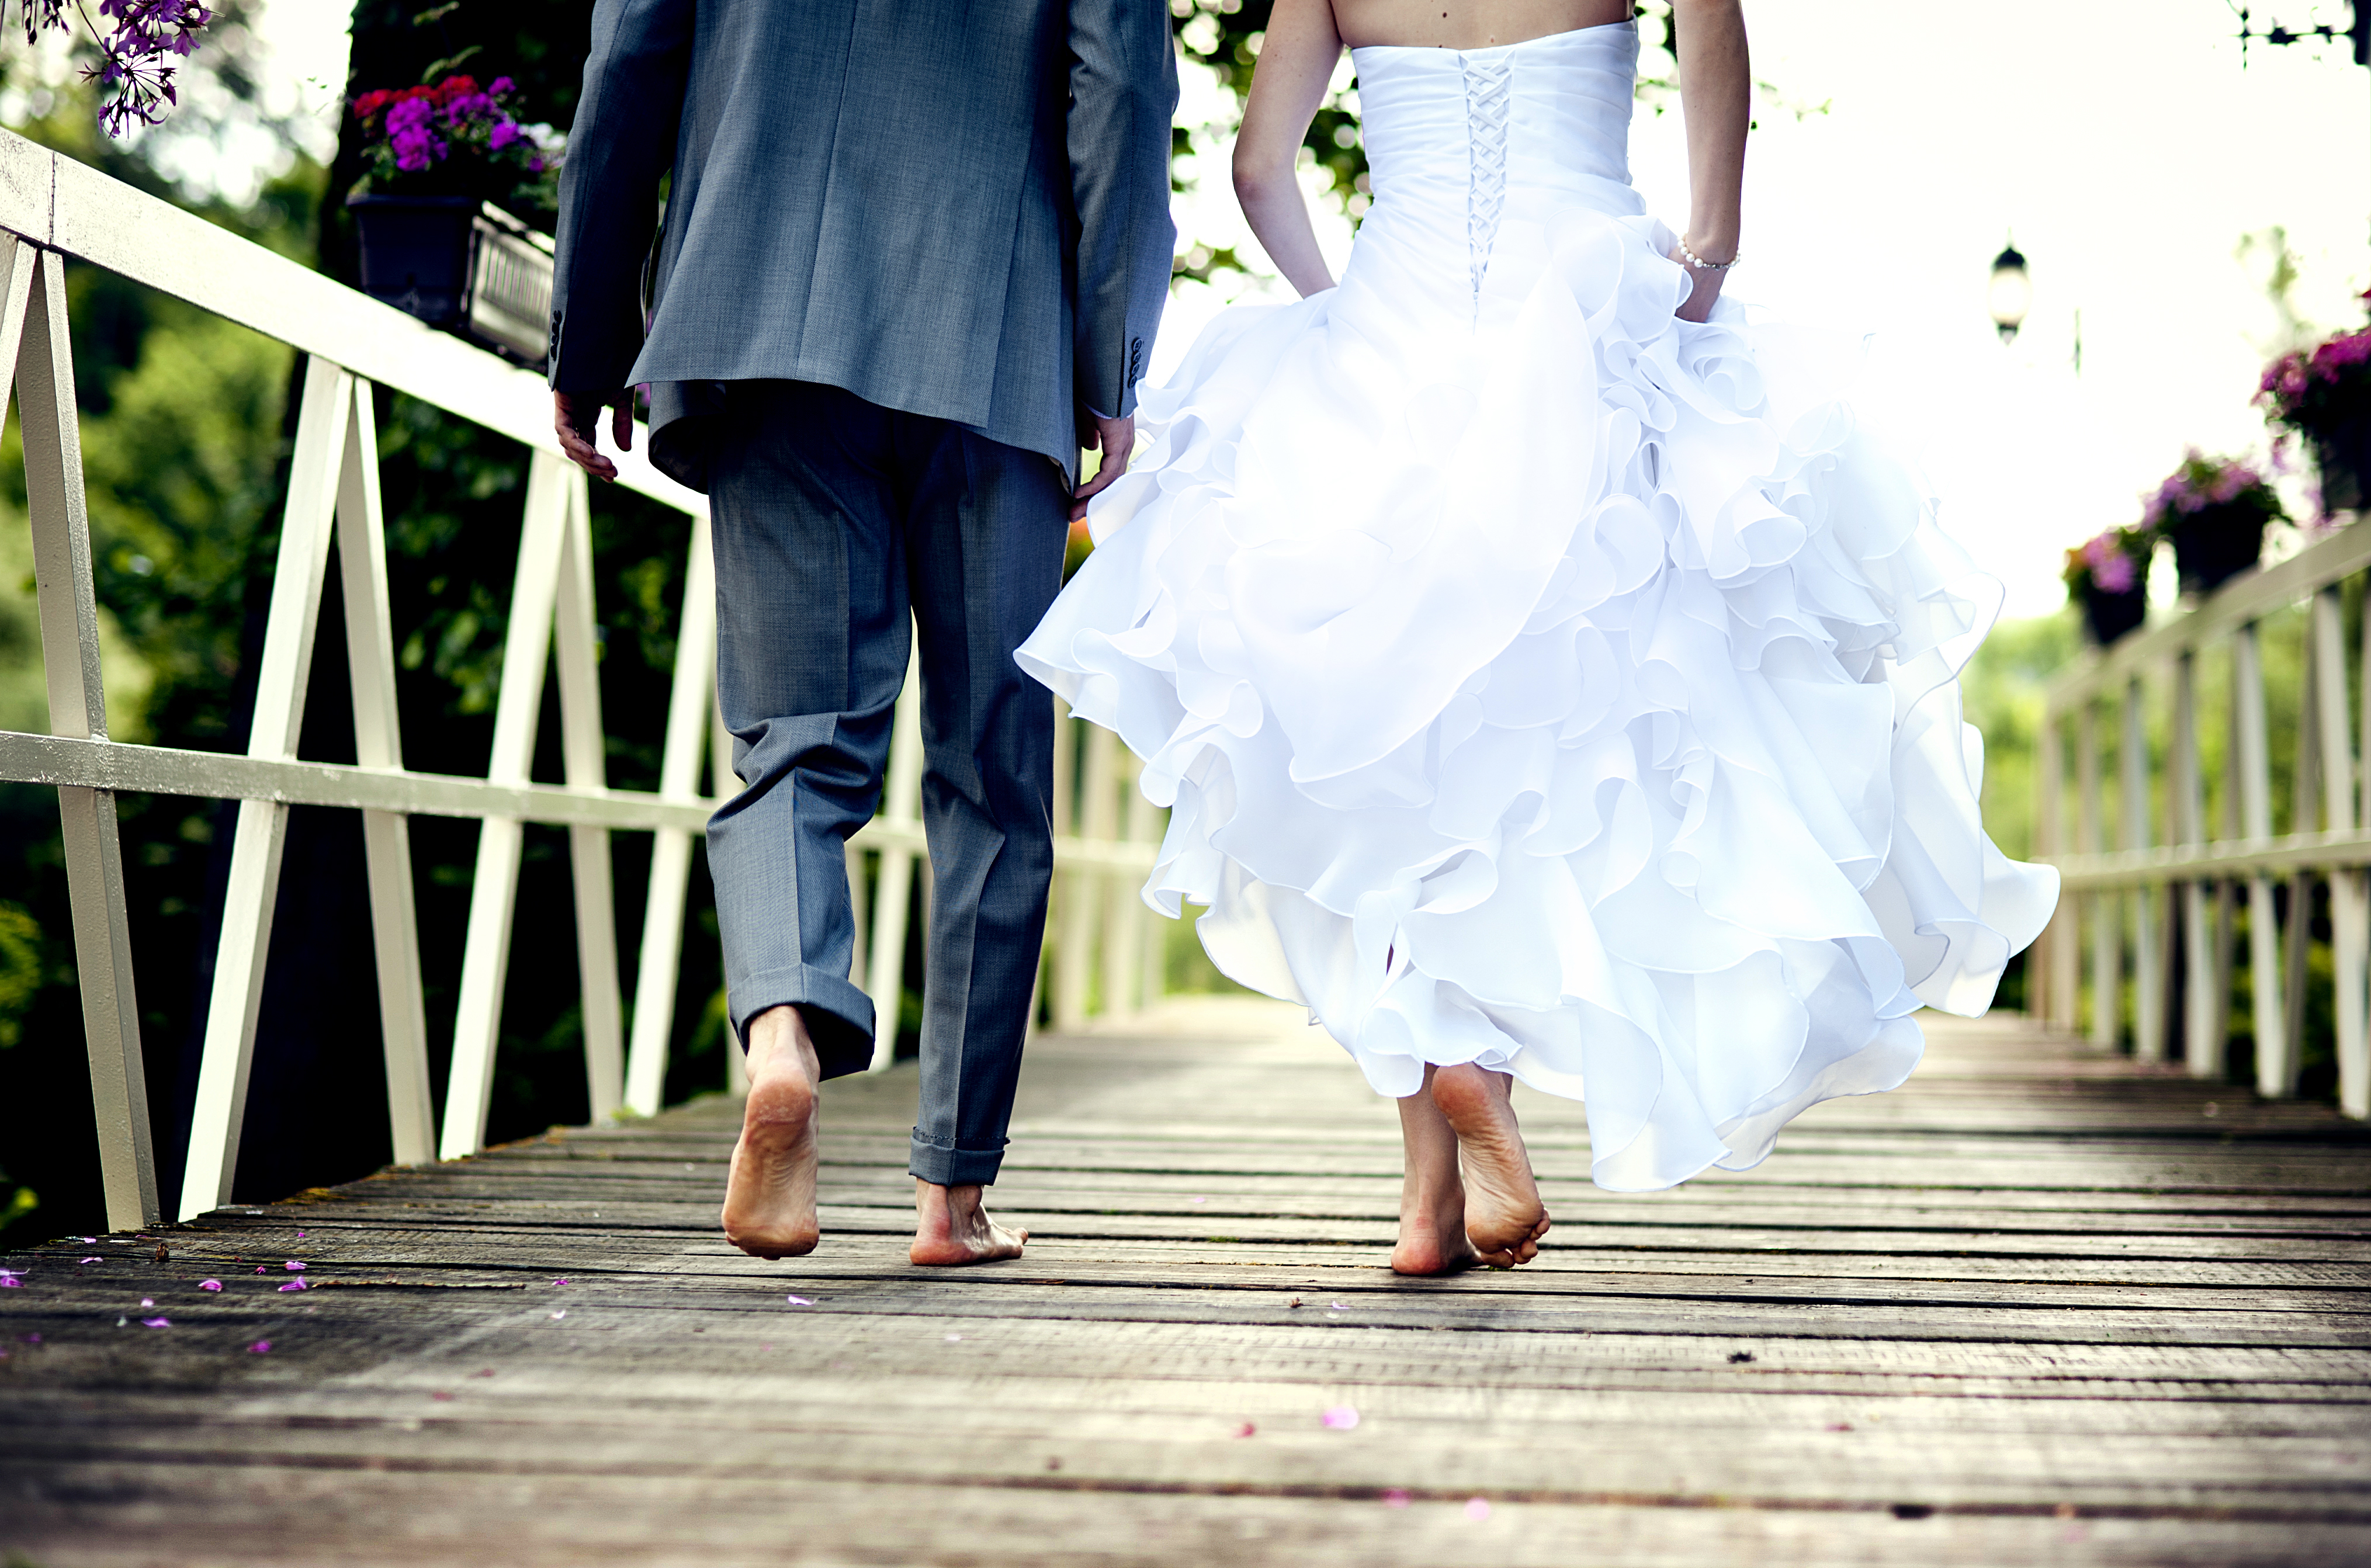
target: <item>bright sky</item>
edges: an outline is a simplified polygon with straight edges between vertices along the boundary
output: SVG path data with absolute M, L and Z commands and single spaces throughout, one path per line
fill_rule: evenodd
M 325 161 L 335 152 L 339 104 L 346 77 L 352 0 L 262 0 L 253 26 L 259 40 L 258 84 L 262 109 L 273 115 L 295 114 L 306 133 L 306 152 Z M 159 169 L 198 192 L 217 191 L 236 203 L 252 199 L 265 178 L 283 172 L 292 162 L 291 150 L 267 127 L 231 117 L 219 143 L 174 138 L 169 119 L 150 154 Z M 182 72 L 180 85 L 186 100 L 223 91 L 201 70 Z M 202 47 L 196 63 L 203 67 Z
M 2101 527 L 2137 516 L 2137 501 L 2192 444 L 2229 452 L 2262 446 L 2263 426 L 2248 401 L 2279 325 L 2261 286 L 2270 253 L 2238 254 L 2243 237 L 2283 225 L 2303 271 L 2293 296 L 2303 316 L 2324 329 L 2362 323 L 2352 295 L 2371 282 L 2371 75 L 2337 50 L 2251 48 L 2245 70 L 2226 0 L 2078 0 L 2043 11 L 1913 0 L 1747 0 L 1757 72 L 1792 102 L 1830 106 L 1802 121 L 1765 104 L 1749 157 L 1745 252 L 1733 292 L 1778 311 L 1873 334 L 1866 402 L 1916 447 L 1945 502 L 1945 525 L 2007 585 L 2009 615 L 2044 614 L 2060 603 L 2059 552 Z M 271 0 L 261 22 L 280 90 L 326 104 L 344 77 L 346 6 L 332 0 Z M 1659 213 L 1684 216 L 1686 182 L 1678 113 L 1639 118 L 1632 152 L 1637 180 Z M 2011 232 L 2033 270 L 2034 310 L 2016 343 L 2001 347 L 1985 309 L 1989 263 Z M 1178 213 L 1181 233 L 1255 251 L 1232 208 L 1220 144 Z M 1223 300 L 1188 289 L 1173 308 L 1154 365 L 1162 374 Z M 2257 0 L 2258 23 L 2348 19 L 2336 0 Z M 1197 124 L 1222 113 L 1226 100 L 1203 73 L 1188 71 L 1180 120 Z M 2076 311 L 2082 323 L 2083 372 L 2072 368 Z
M 2007 615 L 2046 614 L 2061 604 L 2060 551 L 2106 525 L 2137 519 L 2137 493 L 2154 487 L 2192 443 L 2232 453 L 2263 445 L 2264 427 L 2248 402 L 2278 325 L 2261 287 L 2268 253 L 2237 257 L 2242 236 L 2284 225 L 2303 271 L 2293 295 L 2303 315 L 2326 329 L 2363 324 L 2351 296 L 2371 282 L 2371 72 L 2353 65 L 2345 43 L 2321 61 L 2305 47 L 2251 49 L 2243 73 L 2234 15 L 2222 0 L 2078 0 L 2042 11 L 1909 0 L 1746 0 L 1757 74 L 1793 101 L 1831 107 L 1800 121 L 1765 103 L 1749 156 L 1744 252 L 1731 292 L 1787 314 L 1874 334 L 1865 402 L 1921 454 L 1949 528 L 2008 587 Z M 1677 110 L 1637 121 L 1633 174 L 1657 213 L 1676 221 L 1687 211 L 1682 130 Z M 1986 311 L 1989 265 L 2011 231 L 2034 277 L 2034 309 L 2017 342 L 2003 349 Z M 1181 231 L 1223 243 L 1240 240 L 1220 148 L 1179 214 Z M 1165 369 L 1220 302 L 1197 289 L 1174 308 L 1155 369 Z M 2348 19 L 2344 5 L 2258 0 L 2258 23 Z M 1209 84 L 1188 82 L 1181 119 L 1206 118 L 1220 107 Z M 2072 369 L 2076 311 L 2082 320 L 2083 373 Z

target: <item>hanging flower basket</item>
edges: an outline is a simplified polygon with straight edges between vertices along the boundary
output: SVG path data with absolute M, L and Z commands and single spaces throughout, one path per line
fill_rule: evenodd
M 2086 628 L 2094 643 L 2103 648 L 2141 626 L 2145 618 L 2145 589 L 2137 588 L 2120 593 L 2091 590 L 2078 594 Z
M 546 355 L 555 259 L 550 240 L 492 204 L 463 197 L 363 196 L 348 200 L 359 236 L 363 291 L 440 329 L 456 331 L 522 364 L 540 366 Z
M 505 76 L 481 89 L 473 77 L 454 75 L 433 86 L 367 93 L 354 102 L 355 113 L 370 135 L 368 170 L 347 199 L 357 226 L 364 291 L 434 326 L 465 335 L 521 363 L 540 364 L 545 357 L 553 271 L 552 242 L 515 215 L 515 210 L 549 210 L 554 174 L 553 165 L 511 115 L 514 85 Z
M 2092 641 L 2103 648 L 2142 625 L 2145 617 L 2145 579 L 2147 563 L 2155 544 L 2155 535 L 2146 528 L 2118 527 L 2105 531 L 2077 548 L 2067 550 L 2064 577 L 2072 601 L 2078 606 Z
M 2266 525 L 2286 515 L 2275 491 L 2257 466 L 2237 458 L 2207 457 L 2192 447 L 2180 465 L 2145 502 L 2144 527 L 2172 543 L 2181 589 L 2186 593 L 2207 594 L 2260 561 Z
M 2265 371 L 2255 400 L 2273 427 L 2303 437 L 2319 470 L 2324 513 L 2363 510 L 2371 492 L 2371 329 L 2337 335 L 2312 348 L 2283 356 Z

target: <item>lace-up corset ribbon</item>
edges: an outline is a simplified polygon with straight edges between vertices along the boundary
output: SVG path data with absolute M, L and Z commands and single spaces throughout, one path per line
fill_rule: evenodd
M 1518 293 L 1529 279 L 1502 275 L 1509 265 L 1528 271 L 1526 248 L 1514 235 L 1537 228 L 1556 211 L 1578 206 L 1616 216 L 1638 216 L 1645 207 L 1628 183 L 1626 143 L 1637 34 L 1630 24 L 1618 23 L 1481 51 L 1366 46 L 1354 52 L 1374 197 L 1344 282 L 1359 272 L 1387 270 L 1401 275 L 1381 291 L 1402 302 L 1419 296 L 1464 326 L 1486 317 L 1486 299 L 1504 286 Z

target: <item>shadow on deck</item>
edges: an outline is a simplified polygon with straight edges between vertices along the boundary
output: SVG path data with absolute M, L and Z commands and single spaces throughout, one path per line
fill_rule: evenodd
M 773 1265 L 734 1253 L 713 1228 L 734 1109 L 719 1098 L 619 1130 L 573 1131 L 157 1232 L 15 1255 L 23 1286 L 0 1294 L 0 1548 L 40 1566 L 159 1562 L 725 1563 L 2297 1563 L 2371 1561 L 2371 1140 L 2331 1113 L 2148 1069 L 2002 1021 L 1930 1020 L 1930 1057 L 1903 1091 L 1815 1110 L 1762 1168 L 1645 1197 L 1594 1191 L 1579 1107 L 1521 1098 L 1556 1227 L 1540 1262 L 1521 1273 L 1405 1282 L 1384 1270 L 1397 1194 L 1396 1121 L 1336 1049 L 1289 1009 L 1183 1002 L 1113 1032 L 1036 1043 L 996 1211 L 1036 1233 L 1025 1261 L 951 1275 L 909 1267 L 911 1067 L 828 1090 L 822 1251 Z

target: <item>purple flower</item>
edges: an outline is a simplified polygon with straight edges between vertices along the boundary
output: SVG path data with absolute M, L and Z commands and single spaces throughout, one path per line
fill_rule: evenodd
M 411 173 L 423 170 L 447 155 L 447 146 L 431 129 L 435 108 L 427 98 L 408 98 L 394 105 L 387 111 L 387 133 L 399 169 Z
M 499 98 L 509 93 L 515 89 L 515 85 L 512 78 L 505 76 L 498 76 L 492 80 L 486 89 L 489 95 Z
M 2101 591 L 2110 594 L 2123 594 L 2133 590 L 2135 581 L 2135 567 L 2130 558 L 2119 553 L 2094 566 L 2094 581 Z
M 503 120 L 494 125 L 489 135 L 489 146 L 491 151 L 500 151 L 517 142 L 521 136 L 520 129 L 515 121 Z

